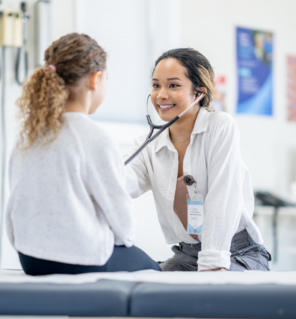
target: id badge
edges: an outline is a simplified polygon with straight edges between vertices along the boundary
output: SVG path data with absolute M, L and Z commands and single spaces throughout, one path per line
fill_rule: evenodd
M 189 194 L 186 195 L 187 199 L 187 215 L 188 219 L 187 226 L 187 233 L 201 235 L 202 233 L 203 221 L 204 213 L 203 198 L 202 194 L 195 194 L 191 196 L 191 198 Z

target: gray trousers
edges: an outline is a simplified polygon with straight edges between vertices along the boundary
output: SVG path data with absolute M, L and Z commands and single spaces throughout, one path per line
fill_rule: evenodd
M 258 270 L 265 271 L 269 271 L 269 261 L 271 260 L 271 256 L 264 246 L 255 243 L 246 230 L 244 230 L 234 235 L 232 240 L 230 249 L 231 255 L 231 262 L 230 271 Z M 201 243 L 195 244 L 187 244 L 182 242 L 172 247 L 174 253 L 173 257 L 160 264 L 162 271 L 197 271 L 198 252 L 201 251 Z

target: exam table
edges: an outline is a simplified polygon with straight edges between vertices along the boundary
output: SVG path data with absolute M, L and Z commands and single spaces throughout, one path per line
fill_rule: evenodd
M 0 271 L 0 316 L 8 315 L 13 316 L 25 315 L 30 316 L 36 315 L 40 316 L 119 317 L 155 317 L 224 318 L 296 318 L 296 272 L 282 273 L 277 272 L 263 273 L 256 272 L 236 273 L 216 273 L 212 275 L 208 273 L 158 273 L 151 271 L 145 271 L 134 273 L 121 273 L 93 274 L 70 276 L 61 275 L 47 276 L 40 278 L 31 277 L 18 273 L 16 277 L 14 271 Z

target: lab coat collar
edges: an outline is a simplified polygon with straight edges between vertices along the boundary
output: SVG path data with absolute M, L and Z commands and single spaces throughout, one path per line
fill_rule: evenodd
M 162 148 L 166 147 L 170 150 L 174 152 L 176 152 L 176 150 L 171 141 L 169 134 L 169 129 L 166 129 L 159 137 L 159 142 L 156 147 L 155 152 L 156 153 L 162 149 Z
M 198 115 L 196 119 L 192 134 L 193 135 L 201 133 L 207 130 L 209 118 L 210 116 L 210 112 L 209 112 L 203 108 L 200 108 Z M 169 134 L 169 129 L 166 129 L 159 138 L 159 142 L 156 147 L 155 152 L 156 153 L 162 149 L 163 147 L 167 147 L 170 150 L 175 152 L 176 150 L 171 141 Z

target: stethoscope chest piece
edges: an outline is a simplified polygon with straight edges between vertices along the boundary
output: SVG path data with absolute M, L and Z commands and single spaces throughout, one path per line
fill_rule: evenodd
M 183 178 L 185 184 L 188 186 L 190 186 L 194 184 L 195 182 L 196 184 L 196 182 L 193 177 L 194 176 L 188 175 L 184 176 L 184 180 Z

